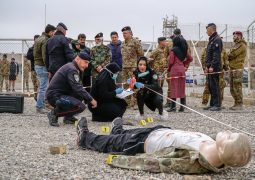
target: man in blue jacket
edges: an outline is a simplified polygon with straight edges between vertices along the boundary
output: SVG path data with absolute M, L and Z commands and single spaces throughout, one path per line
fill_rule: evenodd
M 120 42 L 118 34 L 116 31 L 112 31 L 114 32 L 111 32 L 110 37 L 111 35 L 111 40 L 110 44 L 106 45 L 111 49 L 112 57 L 111 63 L 112 62 L 114 62 L 118 64 L 122 71 L 122 62 L 121 45 L 121 40 Z M 116 82 L 121 82 L 121 78 L 120 74 L 122 73 L 119 73 L 117 78 Z
M 69 62 L 71 62 L 74 58 L 75 57 L 73 51 L 72 52 L 70 41 L 65 37 L 67 29 L 66 25 L 62 23 L 59 23 L 57 26 L 57 30 L 53 37 L 52 37 L 47 41 L 46 48 L 46 62 L 45 60 L 46 67 L 48 71 L 50 74 L 50 80 L 51 80 L 53 76 L 57 71 L 58 69 Z

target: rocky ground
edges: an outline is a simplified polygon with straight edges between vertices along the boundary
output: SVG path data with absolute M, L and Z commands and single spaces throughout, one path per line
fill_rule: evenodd
M 4 113 L 0 114 L 0 180 L 17 179 L 120 179 L 184 179 L 184 176 L 177 173 L 171 174 L 163 174 L 165 173 L 155 174 L 146 172 L 126 170 L 109 167 L 105 162 L 107 158 L 107 154 L 100 153 L 87 150 L 77 149 L 75 141 L 76 137 L 75 127 L 72 125 L 64 125 L 60 119 L 61 124 L 59 128 L 49 126 L 46 115 L 39 115 L 35 113 L 34 102 L 33 98 L 25 98 L 25 106 L 23 114 L 12 114 Z M 218 131 L 230 129 L 193 112 L 187 110 L 183 113 L 169 113 L 169 120 L 165 122 L 160 122 L 155 118 L 155 114 L 148 111 L 148 115 L 154 117 L 154 122 L 146 126 L 152 126 L 158 124 L 166 125 L 176 129 L 182 129 L 192 131 L 200 131 L 214 137 Z M 231 103 L 224 103 L 225 109 L 219 112 L 211 112 L 205 111 L 199 108 L 200 103 L 200 99 L 194 98 L 188 98 L 188 105 L 196 110 L 225 123 L 241 129 L 248 132 L 255 134 L 255 110 L 254 106 L 247 107 L 243 110 L 238 112 L 227 110 Z M 255 163 L 254 154 L 251 163 L 246 167 L 235 169 L 227 169 L 217 174 L 205 174 L 212 179 L 255 179 Z M 94 132 L 101 134 L 101 126 L 110 126 L 111 123 L 99 123 L 91 122 L 91 115 L 87 110 L 77 117 L 86 116 L 89 121 L 89 129 Z M 54 155 L 50 154 L 49 147 L 52 145 L 63 145 L 67 145 L 67 154 L 61 155 Z M 134 121 L 134 117 L 139 111 L 129 110 L 125 114 L 124 120 Z M 255 138 L 251 137 L 254 152 L 255 149 Z M 127 128 L 134 128 L 129 126 L 124 126 Z M 140 126 L 137 122 L 136 128 Z

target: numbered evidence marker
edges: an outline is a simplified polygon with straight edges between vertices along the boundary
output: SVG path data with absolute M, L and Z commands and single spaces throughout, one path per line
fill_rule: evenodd
M 147 125 L 146 124 L 146 121 L 144 120 L 140 120 L 139 124 L 143 126 Z
M 101 131 L 104 133 L 109 133 L 109 129 L 111 129 L 107 126 L 101 126 Z
M 153 123 L 153 118 L 151 117 L 147 117 L 146 121 L 149 123 Z
M 109 154 L 107 159 L 106 162 L 105 160 L 106 164 L 111 164 L 112 163 L 112 159 L 116 157 L 118 157 L 118 155 L 113 155 Z

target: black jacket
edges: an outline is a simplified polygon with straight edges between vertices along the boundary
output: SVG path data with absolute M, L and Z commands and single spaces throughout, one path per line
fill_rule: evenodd
M 31 65 L 31 71 L 35 71 L 34 66 L 34 59 L 33 52 L 34 46 L 33 46 L 29 48 L 26 56 L 29 61 L 30 59 Z
M 85 100 L 88 102 L 92 101 L 92 97 L 91 96 L 83 87 L 80 80 L 81 80 L 81 73 L 75 61 L 73 61 L 61 67 L 55 74 L 50 82 L 50 83 L 46 92 L 47 99 L 53 98 L 57 99 L 58 98 L 62 95 L 69 95 L 81 100 Z
M 209 41 L 207 47 L 206 60 L 206 64 L 207 68 L 213 67 L 214 71 L 215 72 L 221 71 L 221 53 L 223 45 L 222 41 L 219 35 L 218 35 L 216 31 L 215 33 L 210 36 Z
M 66 63 L 70 62 L 75 58 L 74 55 L 73 50 L 72 52 L 70 41 L 66 38 L 62 32 L 58 31 L 57 31 L 54 36 L 53 36 L 49 39 L 48 40 L 46 46 L 46 58 L 45 62 L 47 70 L 52 73 L 55 74 L 59 68 L 66 64 Z
M 116 99 L 116 94 L 115 90 L 117 87 L 113 79 L 112 79 L 110 74 L 107 70 L 103 69 L 97 76 L 96 80 L 92 87 L 91 92 L 92 97 L 99 103 L 110 102 L 114 102 Z

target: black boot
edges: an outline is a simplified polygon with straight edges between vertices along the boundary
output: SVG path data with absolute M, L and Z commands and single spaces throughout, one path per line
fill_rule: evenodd
M 162 107 L 165 108 L 170 108 L 171 106 L 171 102 L 166 102 L 166 104 Z
M 56 114 L 54 109 L 50 111 L 47 115 L 49 120 L 49 124 L 52 126 L 54 126 L 59 127 L 58 118 Z
M 182 103 L 180 104 L 186 105 L 186 98 L 181 98 L 180 102 Z M 184 112 L 184 107 L 182 105 L 179 110 L 179 112 Z
M 169 112 L 175 112 L 176 110 L 176 103 L 175 102 L 171 102 L 171 107 L 165 111 Z M 175 101 L 177 100 L 175 99 L 171 98 Z
M 65 116 L 63 120 L 64 123 L 67 124 L 74 124 L 76 120 L 77 122 L 78 120 L 76 117 L 72 116 Z

